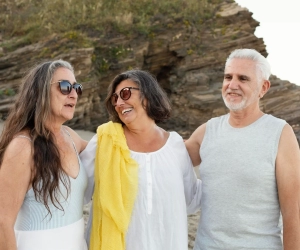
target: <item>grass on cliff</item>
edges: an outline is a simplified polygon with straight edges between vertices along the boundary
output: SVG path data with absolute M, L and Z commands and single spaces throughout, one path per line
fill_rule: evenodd
M 55 33 L 63 33 L 73 31 L 83 32 L 89 36 L 101 36 L 118 33 L 127 34 L 136 33 L 151 36 L 161 19 L 180 20 L 187 22 L 202 22 L 210 18 L 213 14 L 215 4 L 222 2 L 222 0 L 50 0 L 2 0 L 0 3 L 0 30 L 3 36 L 10 37 L 24 37 L 25 43 L 29 44 L 37 41 L 45 36 Z

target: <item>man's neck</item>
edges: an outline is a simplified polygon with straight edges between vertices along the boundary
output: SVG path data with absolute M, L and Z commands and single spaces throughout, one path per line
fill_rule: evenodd
M 244 109 L 246 110 L 236 111 L 230 111 L 229 123 L 232 127 L 239 128 L 245 127 L 251 124 L 260 118 L 265 114 L 258 108 L 259 109 L 250 110 Z

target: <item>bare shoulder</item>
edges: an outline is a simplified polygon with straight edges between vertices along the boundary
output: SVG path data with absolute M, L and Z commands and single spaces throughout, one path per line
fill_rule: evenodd
M 188 140 L 186 140 L 186 145 L 191 144 L 198 144 L 200 146 L 202 143 L 206 129 L 206 123 L 203 124 L 196 129 L 192 134 Z
M 65 130 L 66 128 L 67 130 L 70 134 L 76 146 L 77 150 L 79 153 L 83 151 L 85 148 L 88 142 L 80 137 L 74 130 L 67 126 L 64 126 Z
M 33 169 L 33 152 L 31 140 L 25 137 L 21 137 L 17 136 L 9 143 L 6 149 L 1 163 L 0 174 L 0 198 L 1 202 L 0 209 L 0 214 L 5 214 L 6 219 L 12 226 L 14 223 L 18 212 L 24 200 L 26 193 L 31 186 L 32 175 Z
M 21 137 L 17 136 L 19 137 L 14 137 L 7 147 L 4 153 L 3 159 L 1 165 L 1 177 L 6 179 L 7 182 L 12 176 L 16 182 L 18 178 L 25 183 L 26 187 L 28 187 L 31 177 L 33 162 L 33 153 L 32 142 L 26 137 Z
M 29 131 L 30 130 L 26 130 L 27 129 L 20 131 L 20 132 L 15 135 L 14 135 L 13 139 L 17 138 L 21 138 L 26 139 L 30 141 L 32 141 Z
M 282 153 L 280 152 L 285 151 L 294 150 L 299 151 L 299 148 L 297 140 L 294 132 L 292 128 L 289 124 L 286 124 L 283 128 L 280 139 L 279 144 L 278 153 Z
M 276 160 L 276 175 L 277 183 L 279 187 L 284 187 L 284 191 L 289 189 L 285 187 L 294 186 L 300 186 L 298 185 L 293 185 L 296 183 L 300 183 L 300 155 L 299 146 L 296 137 L 292 128 L 290 125 L 286 124 L 283 129 L 280 139 L 278 149 Z
M 11 142 L 8 145 L 5 151 L 4 157 L 11 155 L 12 157 L 13 155 L 20 156 L 20 155 L 25 156 L 32 157 L 33 149 L 32 145 L 32 141 L 28 133 L 17 133 L 19 134 L 15 135 Z
M 204 136 L 206 128 L 206 123 L 204 123 L 195 130 L 192 134 L 189 139 L 185 141 L 185 144 L 189 154 L 194 166 L 198 166 L 199 165 L 201 161 L 199 153 L 200 147 L 202 143 Z

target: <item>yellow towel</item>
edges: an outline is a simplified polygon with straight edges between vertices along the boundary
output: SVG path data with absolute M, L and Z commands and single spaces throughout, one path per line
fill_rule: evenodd
M 122 125 L 118 123 L 109 122 L 98 127 L 97 131 L 98 139 L 95 161 L 95 185 L 93 199 L 93 218 L 90 243 L 90 250 L 124 250 L 126 233 L 129 225 L 134 204 L 137 192 L 138 180 L 138 163 L 130 157 L 130 153 L 123 130 Z

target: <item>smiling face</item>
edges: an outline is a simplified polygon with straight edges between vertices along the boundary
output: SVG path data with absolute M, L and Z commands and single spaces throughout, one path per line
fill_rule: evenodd
M 224 78 L 223 83 L 222 92 L 222 96 L 226 106 L 232 111 L 240 111 L 253 106 L 258 105 L 260 97 L 263 93 L 263 80 L 261 84 L 258 81 L 256 65 L 254 61 L 248 59 L 244 59 L 234 58 L 228 64 L 225 68 Z
M 121 82 L 120 83 L 120 84 L 116 86 L 115 92 L 118 96 L 118 98 L 116 104 L 115 109 L 121 121 L 127 126 L 134 121 L 137 121 L 137 118 L 141 119 L 146 117 L 148 118 L 147 114 L 142 104 L 140 97 L 140 91 L 136 89 L 130 89 L 131 93 L 131 97 L 127 100 L 123 100 L 120 96 L 120 92 L 123 88 L 128 87 L 138 88 L 138 85 L 131 80 L 128 79 Z
M 58 68 L 53 75 L 50 91 L 51 114 L 52 121 L 57 122 L 61 124 L 73 118 L 78 97 L 76 90 L 72 88 L 71 93 L 67 95 L 63 95 L 60 90 L 58 80 L 68 80 L 73 85 L 76 81 L 75 77 L 73 72 L 66 68 Z

